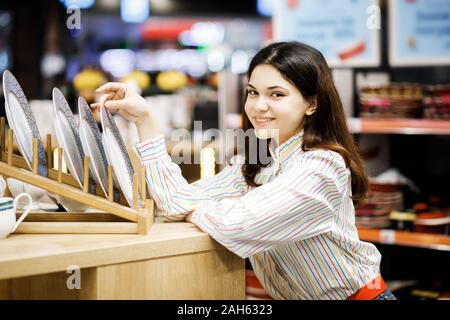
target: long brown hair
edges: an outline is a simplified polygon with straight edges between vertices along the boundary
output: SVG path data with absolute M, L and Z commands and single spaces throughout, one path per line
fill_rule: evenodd
M 267 64 L 275 67 L 286 80 L 295 85 L 307 101 L 316 105 L 316 111 L 311 115 L 305 115 L 303 122 L 304 133 L 301 150 L 306 151 L 317 149 L 325 149 L 337 152 L 342 156 L 351 172 L 352 190 L 352 198 L 355 204 L 366 199 L 369 187 L 369 181 L 355 143 L 348 129 L 342 103 L 334 84 L 330 70 L 322 54 L 317 50 L 303 43 L 297 42 L 277 42 L 269 45 L 258 52 L 251 61 L 247 74 L 249 80 L 254 68 L 261 64 Z M 242 172 L 248 185 L 256 187 L 255 177 L 263 167 L 268 165 L 261 162 L 258 148 L 257 157 L 257 163 L 250 163 L 248 141 L 245 141 L 245 162 L 242 167 Z M 244 111 L 243 116 L 243 130 L 254 128 Z M 266 142 L 270 144 L 270 138 Z

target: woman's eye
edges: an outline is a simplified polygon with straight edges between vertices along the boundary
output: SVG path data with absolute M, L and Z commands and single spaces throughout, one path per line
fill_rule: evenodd
M 272 92 L 272 96 L 278 98 L 278 97 L 282 97 L 285 95 L 279 92 L 274 92 L 273 94 Z
M 255 95 L 258 93 L 254 90 L 247 90 L 247 93 L 250 95 Z

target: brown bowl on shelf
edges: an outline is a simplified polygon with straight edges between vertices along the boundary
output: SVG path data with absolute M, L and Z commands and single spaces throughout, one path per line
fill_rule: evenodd
M 370 191 L 373 192 L 396 192 L 400 191 L 403 185 L 397 184 L 384 184 L 372 183 L 371 181 L 370 186 Z
M 446 214 L 442 212 L 432 212 L 430 213 L 424 213 L 417 215 L 415 222 L 415 231 L 421 233 L 426 233 L 441 234 L 450 235 L 450 215 Z

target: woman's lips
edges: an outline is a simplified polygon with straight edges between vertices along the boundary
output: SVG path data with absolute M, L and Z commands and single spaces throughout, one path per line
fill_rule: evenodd
M 261 127 L 264 126 L 266 126 L 272 122 L 276 118 L 264 117 L 255 117 L 254 120 L 255 124 Z

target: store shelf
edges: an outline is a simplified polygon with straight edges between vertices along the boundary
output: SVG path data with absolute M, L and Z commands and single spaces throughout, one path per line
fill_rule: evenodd
M 422 134 L 443 135 L 450 135 L 450 120 L 411 119 L 381 119 L 359 118 L 348 118 L 348 125 L 351 133 L 363 133 L 386 134 L 405 134 L 418 135 Z
M 363 229 L 358 229 L 359 236 L 361 240 L 376 243 L 398 245 L 402 246 L 417 247 L 445 251 L 450 251 L 450 236 L 441 235 L 398 231 L 386 229 Z

